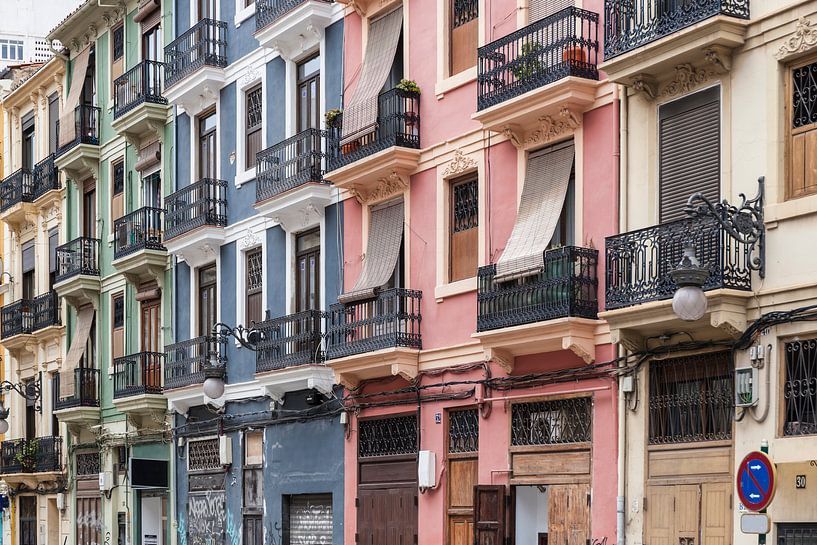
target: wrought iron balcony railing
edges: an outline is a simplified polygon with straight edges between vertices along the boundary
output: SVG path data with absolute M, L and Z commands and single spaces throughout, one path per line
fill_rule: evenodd
M 142 207 L 114 221 L 114 231 L 115 235 L 114 246 L 114 260 L 142 250 L 165 250 L 163 243 L 162 222 L 163 208 Z
M 256 202 L 263 201 L 310 182 L 322 182 L 324 171 L 324 161 L 323 142 L 326 136 L 326 131 L 315 129 L 308 129 L 300 133 L 258 153 L 257 162 Z
M 73 370 L 74 378 L 74 390 L 73 394 L 63 397 L 61 394 L 61 380 L 64 380 L 59 372 L 54 374 L 53 384 L 55 400 L 55 410 L 59 410 L 80 407 L 99 407 L 99 369 L 78 367 Z
M 114 371 L 114 392 L 113 397 L 116 399 L 138 395 L 149 394 L 162 394 L 162 371 L 165 357 L 164 353 L 146 352 L 141 352 L 136 354 L 113 359 Z
M 54 162 L 55 154 L 51 154 L 36 165 L 33 171 L 33 199 L 37 199 L 46 193 L 52 190 L 59 190 L 61 187 L 59 174 Z
M 34 182 L 33 172 L 28 169 L 20 169 L 15 172 L 4 179 L 0 184 L 0 212 L 4 212 L 14 206 L 23 202 L 33 202 Z
M 178 190 L 165 198 L 165 225 L 164 238 L 169 240 L 203 226 L 225 227 L 227 223 L 227 181 L 205 178 Z
M 3 441 L 0 445 L 0 474 L 12 474 L 50 472 L 62 471 L 62 437 L 45 436 L 32 439 L 18 439 Z
M 2 307 L 0 311 L 1 324 L 0 335 L 2 339 L 6 339 L 23 334 L 29 334 L 33 333 L 34 316 L 32 304 L 31 300 L 26 299 L 22 299 Z
M 610 59 L 669 35 L 707 19 L 720 15 L 748 19 L 750 14 L 750 0 L 604 0 L 604 58 Z
M 256 32 L 271 24 L 293 9 L 311 0 L 256 0 Z M 331 3 L 335 0 L 319 0 L 325 3 Z
M 266 320 L 257 326 L 261 333 L 261 340 L 258 344 L 256 355 L 256 372 L 261 372 L 308 364 L 318 364 L 324 361 L 321 326 L 324 319 L 324 313 L 318 310 L 309 310 L 282 317 Z
M 599 54 L 598 25 L 598 14 L 575 7 L 568 7 L 499 39 L 478 49 L 478 111 L 487 108 L 558 80 L 572 76 L 596 80 L 599 76 L 597 67 Z
M 201 19 L 198 23 L 180 35 L 175 40 L 165 47 L 165 85 L 167 89 L 182 80 L 202 67 L 207 66 L 222 68 L 227 66 L 227 26 L 226 22 L 209 19 Z
M 80 144 L 95 145 L 99 145 L 99 124 L 100 108 L 87 104 L 81 104 L 75 108 L 74 114 L 75 132 L 74 138 L 70 141 L 62 143 L 57 147 L 56 156 L 59 157 L 74 147 Z M 60 121 L 57 120 L 56 126 L 57 140 L 60 143 Z
M 478 306 L 477 331 L 484 331 L 567 317 L 596 318 L 598 307 L 597 295 L 598 285 L 597 272 L 598 250 L 569 246 L 546 251 L 544 255 L 544 268 L 539 274 L 506 282 L 495 281 L 496 264 L 480 267 L 478 274 Z
M 56 291 L 50 291 L 34 298 L 31 302 L 31 306 L 33 314 L 33 330 L 37 331 L 48 327 L 61 325 L 60 304 L 60 300 Z
M 335 118 L 333 129 L 330 133 L 327 152 L 329 161 L 327 170 L 332 171 L 393 146 L 420 149 L 420 97 L 419 93 L 407 92 L 396 88 L 378 95 L 378 116 L 375 130 L 355 140 L 342 145 L 340 144 L 342 131 L 342 114 Z
M 164 389 L 168 390 L 203 383 L 206 377 L 206 370 L 213 368 L 219 368 L 224 369 L 226 364 L 226 338 L 221 335 L 207 335 L 180 342 L 167 346 L 165 350 Z
M 60 282 L 77 275 L 100 276 L 99 261 L 99 247 L 100 243 L 99 239 L 84 237 L 80 237 L 60 246 L 56 248 L 58 270 L 55 281 Z
M 143 103 L 167 104 L 167 99 L 162 95 L 164 76 L 164 63 L 151 60 L 144 60 L 123 74 L 114 81 L 114 119 L 118 118 Z
M 694 219 L 687 218 L 606 238 L 606 310 L 631 306 L 648 302 L 672 298 L 677 287 L 668 274 L 679 264 L 685 243 L 691 242 L 695 245 L 697 257 L 701 264 L 709 269 L 710 274 L 703 287 L 704 290 L 727 288 L 739 290 L 751 290 L 751 270 L 749 266 L 750 254 L 748 245 L 738 242 L 727 233 L 714 218 L 707 217 Z
M 414 290 L 400 289 L 389 289 L 381 292 L 373 299 L 346 304 L 338 304 L 331 306 L 327 314 L 326 339 L 326 359 L 334 359 L 388 348 L 401 347 L 422 349 L 420 328 L 421 316 L 420 307 L 422 292 Z

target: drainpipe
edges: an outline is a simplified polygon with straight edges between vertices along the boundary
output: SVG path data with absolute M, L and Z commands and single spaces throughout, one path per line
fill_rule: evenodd
M 618 446 L 617 479 L 616 524 L 617 545 L 626 545 L 626 523 L 625 518 L 626 496 L 626 412 L 627 398 L 619 386 L 618 403 Z M 617 183 L 619 194 L 619 232 L 625 232 L 627 223 L 627 171 L 628 143 L 627 139 L 628 105 L 627 89 L 617 84 L 615 92 L 619 107 L 617 112 L 618 116 L 619 137 L 617 151 L 619 166 Z M 616 350 L 619 356 L 625 355 L 625 349 L 619 345 Z M 626 362 L 621 362 L 620 366 L 626 366 Z

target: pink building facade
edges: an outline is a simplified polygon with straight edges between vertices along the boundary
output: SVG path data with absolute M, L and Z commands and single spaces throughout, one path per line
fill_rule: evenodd
M 602 0 L 584 1 L 582 9 L 529 0 L 373 0 L 349 2 L 345 16 L 345 87 L 343 123 L 356 125 L 338 130 L 338 156 L 327 175 L 339 189 L 343 207 L 343 294 L 329 316 L 327 357 L 338 381 L 346 387 L 345 404 L 350 411 L 345 448 L 345 542 L 370 545 L 503 543 L 582 545 L 616 539 L 617 389 L 612 372 L 616 351 L 604 322 L 596 318 L 604 299 L 604 238 L 618 231 L 618 103 L 615 89 L 595 67 L 601 62 Z M 361 112 L 378 104 L 375 128 L 360 122 Z M 401 35 L 392 51 L 391 34 Z M 403 81 L 415 81 L 420 93 Z

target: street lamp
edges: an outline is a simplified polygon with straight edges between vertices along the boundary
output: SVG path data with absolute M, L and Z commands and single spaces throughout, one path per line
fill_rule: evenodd
M 713 218 L 728 236 L 745 247 L 744 253 L 746 261 L 745 265 L 751 271 L 757 271 L 761 278 L 765 278 L 765 229 L 763 208 L 765 193 L 765 178 L 761 176 L 758 180 L 758 193 L 753 199 L 747 199 L 744 193 L 739 194 L 741 201 L 740 206 L 731 205 L 727 200 L 714 204 L 705 196 L 699 192 L 690 197 L 685 208 L 687 215 L 694 219 Z M 673 297 L 672 306 L 675 313 L 681 320 L 694 321 L 703 317 L 707 307 L 707 302 L 703 287 L 709 275 L 707 268 L 701 266 L 695 254 L 695 246 L 688 241 L 684 246 L 682 260 L 669 274 L 678 287 Z
M 28 400 L 34 401 L 34 409 L 42 414 L 42 406 L 40 402 L 41 394 L 41 374 L 37 379 L 23 383 L 13 383 L 9 381 L 4 381 L 0 382 L 0 392 L 5 393 L 13 390 Z M 2 404 L 3 397 L 0 393 L 0 434 L 5 434 L 9 428 L 8 418 L 11 411 Z
M 240 324 L 232 328 L 226 324 L 219 322 L 214 325 L 212 329 L 213 336 L 217 339 L 220 337 L 233 337 L 241 346 L 254 352 L 257 351 L 257 344 L 261 338 L 261 334 L 260 330 L 256 328 L 254 322 L 250 328 L 246 328 Z M 203 384 L 203 390 L 205 395 L 211 399 L 218 399 L 224 394 L 225 388 L 225 370 L 224 365 L 219 355 L 218 350 L 213 350 L 210 356 L 210 364 L 205 371 L 205 380 Z

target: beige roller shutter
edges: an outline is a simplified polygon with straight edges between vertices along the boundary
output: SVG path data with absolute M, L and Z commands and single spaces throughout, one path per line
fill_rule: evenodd
M 89 337 L 94 318 L 95 312 L 93 307 L 89 306 L 80 310 L 77 317 L 75 332 L 68 352 L 60 374 L 60 396 L 64 398 L 73 396 L 75 392 L 75 384 L 74 369 L 78 366 L 86 347 Z
M 141 172 L 146 170 L 159 164 L 161 160 L 161 150 L 159 141 L 154 141 L 141 148 L 139 152 L 139 158 L 134 167 L 135 170 Z
M 575 0 L 529 0 L 529 15 L 528 20 L 529 24 L 534 22 L 568 7 L 573 7 L 575 4 Z
M 74 58 L 70 89 L 65 100 L 59 122 L 60 126 L 59 131 L 59 146 L 63 146 L 73 141 L 76 136 L 75 115 L 75 110 L 79 103 L 85 80 L 85 76 L 88 67 L 90 52 L 90 45 L 84 49 Z

